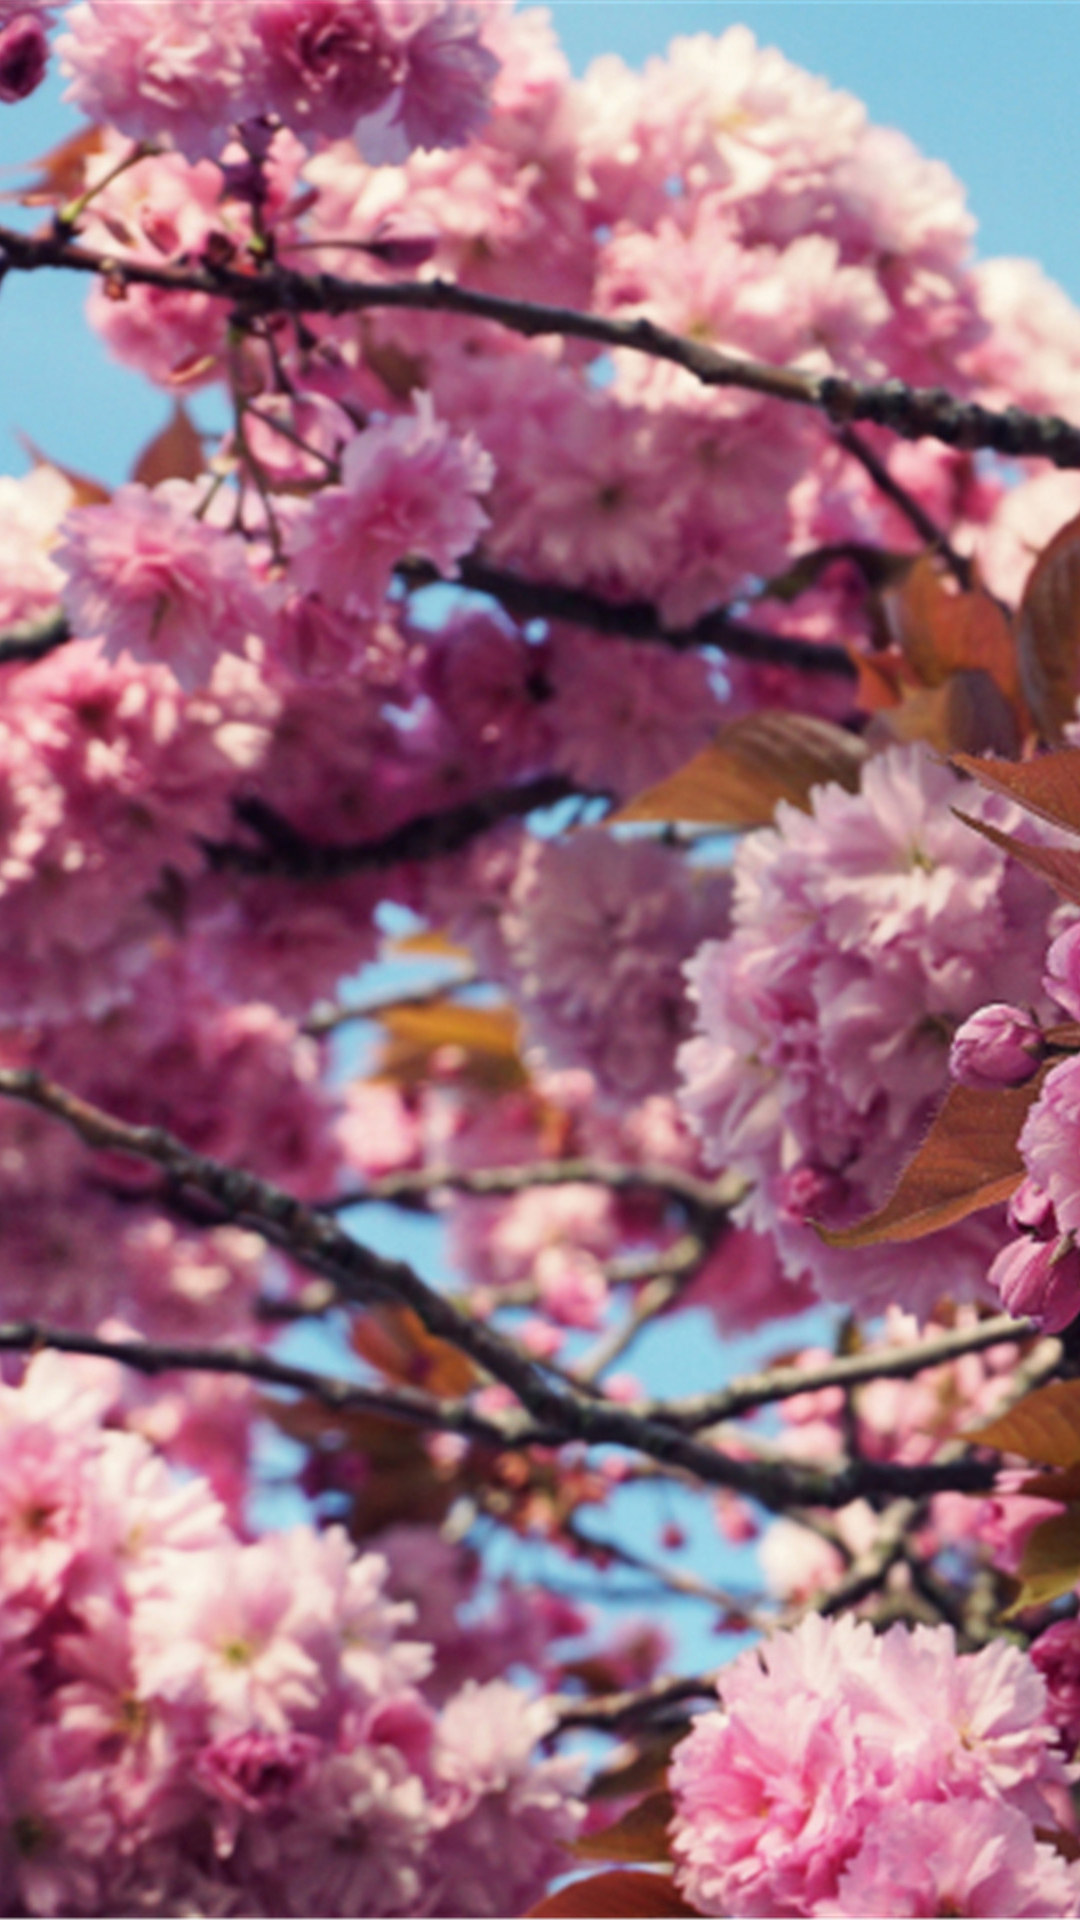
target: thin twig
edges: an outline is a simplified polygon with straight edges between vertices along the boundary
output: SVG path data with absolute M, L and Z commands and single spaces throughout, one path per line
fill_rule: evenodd
M 981 1492 L 993 1486 L 997 1471 L 991 1462 L 972 1457 L 918 1465 L 865 1460 L 823 1469 L 796 1462 L 740 1458 L 722 1452 L 664 1421 L 661 1409 L 652 1417 L 607 1401 L 580 1395 L 553 1381 L 513 1343 L 433 1289 L 406 1262 L 381 1255 L 351 1238 L 335 1223 L 266 1180 L 192 1151 L 163 1129 L 125 1124 L 30 1069 L 0 1069 L 0 1094 L 25 1101 L 65 1122 L 91 1148 L 127 1153 L 160 1166 L 180 1188 L 191 1187 L 212 1199 L 227 1219 L 251 1226 L 305 1267 L 331 1280 L 344 1298 L 364 1303 L 386 1297 L 412 1308 L 429 1333 L 458 1347 L 483 1371 L 509 1388 L 534 1423 L 499 1423 L 507 1444 L 558 1446 L 571 1441 L 621 1447 L 687 1469 L 705 1484 L 728 1487 L 780 1512 L 797 1507 L 839 1508 L 859 1498 L 919 1496 L 947 1490 Z
M 426 1167 L 382 1176 L 325 1203 L 325 1210 L 339 1211 L 368 1202 L 426 1198 L 447 1190 L 480 1196 L 511 1196 L 531 1188 L 591 1183 L 618 1192 L 649 1190 L 663 1194 L 706 1216 L 726 1215 L 745 1196 L 745 1183 L 739 1176 L 727 1175 L 710 1182 L 663 1162 L 627 1164 L 580 1157 L 487 1168 Z M 657 1256 L 650 1256 L 642 1277 L 657 1271 Z
M 663 1408 L 663 1417 L 687 1430 L 700 1430 L 758 1407 L 830 1387 L 845 1387 L 879 1378 L 909 1378 L 928 1368 L 999 1345 L 1030 1340 L 1037 1330 L 1033 1321 L 1001 1314 L 969 1328 L 947 1332 L 908 1346 L 874 1348 L 859 1354 L 843 1356 L 817 1368 L 785 1366 L 739 1379 L 717 1392 L 661 1403 L 644 1403 L 639 1410 L 650 1415 Z
M 475 983 L 478 976 L 476 968 L 462 964 L 455 972 L 425 986 L 410 990 L 392 989 L 343 1003 L 322 1002 L 318 1004 L 302 1025 L 303 1032 L 312 1037 L 324 1037 L 351 1023 L 378 1019 L 382 1015 L 400 1008 L 423 1006 L 440 1001 L 448 994 Z M 341 1206 L 340 1202 L 334 1201 L 334 1207 Z
M 952 547 L 946 535 L 916 498 L 896 480 L 871 446 L 850 427 L 844 427 L 837 435 L 838 443 L 862 465 L 880 491 L 908 520 L 923 541 L 939 553 L 962 590 L 969 590 L 972 578 L 971 562 Z
M 571 1695 L 551 1697 L 550 1703 L 555 1710 L 557 1726 L 562 1730 L 578 1727 L 614 1732 L 641 1722 L 661 1720 L 670 1715 L 670 1710 L 693 1700 L 705 1699 L 715 1706 L 717 1698 L 717 1674 L 705 1674 L 654 1681 L 641 1688 L 584 1699 Z

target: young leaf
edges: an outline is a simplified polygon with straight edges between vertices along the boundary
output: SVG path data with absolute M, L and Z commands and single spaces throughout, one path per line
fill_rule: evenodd
M 349 1341 L 357 1353 L 393 1382 L 417 1388 L 439 1398 L 456 1398 L 468 1392 L 476 1383 L 476 1372 L 469 1358 L 452 1345 L 429 1333 L 413 1310 L 404 1306 L 378 1305 L 352 1322 Z
M 152 488 L 163 481 L 174 478 L 193 480 L 204 471 L 205 465 L 202 442 L 182 403 L 178 401 L 167 424 L 143 449 L 134 466 L 132 479 Z
M 1018 1572 L 1020 1590 L 1003 1617 L 1010 1618 L 1028 1607 L 1047 1604 L 1075 1587 L 1080 1577 L 1080 1507 L 1073 1506 L 1061 1515 L 1052 1517 L 1038 1524 L 1029 1535 L 1024 1547 Z
M 969 1442 L 993 1447 L 1045 1466 L 1067 1469 L 1080 1462 L 1080 1378 L 1052 1383 L 1030 1392 L 999 1417 L 964 1435 Z
M 992 757 L 979 758 L 960 752 L 953 755 L 953 764 L 983 786 L 1000 793 L 1053 824 L 1080 834 L 1080 749 L 1066 747 L 1019 763 Z
M 612 1860 L 628 1862 L 670 1862 L 669 1829 L 673 1813 L 673 1804 L 670 1792 L 659 1790 L 649 1794 L 608 1827 L 585 1835 L 576 1842 L 572 1850 L 577 1857 L 588 1860 Z
M 751 714 L 722 729 L 714 741 L 668 778 L 647 789 L 607 818 L 609 824 L 643 821 L 684 821 L 730 829 L 768 825 L 780 799 L 807 809 L 812 788 L 833 781 L 855 791 L 867 750 L 859 738 L 830 722 L 787 711 Z
M 982 668 L 958 669 L 934 685 L 906 689 L 899 700 L 878 713 L 871 733 L 901 742 L 922 741 L 941 754 L 992 751 L 1007 755 L 1019 751 L 1020 735 L 1014 710 L 994 678 Z
M 959 808 L 953 808 L 956 816 L 995 845 L 1012 856 L 1018 863 L 1045 880 L 1065 899 L 1080 905 L 1080 848 L 1058 848 L 1041 846 L 1024 841 L 968 814 Z
M 526 1920 L 666 1920 L 667 1916 L 693 1915 L 698 1911 L 683 1901 L 670 1878 L 662 1873 L 616 1869 L 576 1881 L 544 1899 L 530 1910 Z
M 436 1000 L 420 1004 L 400 1005 L 382 1010 L 377 1018 L 387 1037 L 375 1065 L 373 1077 L 408 1084 L 425 1077 L 433 1054 L 445 1049 L 460 1056 L 462 1077 L 472 1083 L 489 1089 L 507 1089 L 525 1084 L 528 1078 L 518 1048 L 519 1024 L 515 1012 L 507 1006 L 478 1007 L 447 1000 Z
M 958 593 L 947 584 L 930 554 L 917 559 L 900 585 L 887 590 L 883 597 L 887 620 L 917 681 L 927 688 L 943 685 L 954 673 L 979 669 L 989 675 L 1013 710 L 1020 704 L 1020 682 L 1012 633 L 1007 616 L 999 604 L 981 589 Z
M 1080 675 L 1080 515 L 1062 527 L 1038 558 L 1029 576 L 1016 619 L 1016 648 L 1020 676 L 1031 712 L 1045 740 L 1058 743 L 1074 713 Z
M 53 460 L 46 454 L 25 434 L 19 433 L 17 437 L 36 468 L 47 467 L 60 474 L 73 490 L 75 506 L 107 504 L 111 498 L 110 490 L 95 479 L 76 470 L 68 468 Z
M 976 1212 L 1010 1198 L 1026 1172 L 1016 1144 L 1024 1120 L 1042 1082 L 1037 1078 L 1025 1086 L 986 1093 L 954 1085 L 920 1149 L 906 1167 L 885 1206 L 851 1227 L 838 1230 L 816 1229 L 827 1245 L 844 1248 L 913 1241 L 957 1222 Z
M 0 199 L 17 201 L 24 206 L 63 206 L 76 197 L 84 186 L 86 161 L 101 150 L 104 143 L 104 128 L 88 124 L 30 163 L 39 171 L 22 189 L 0 194 Z

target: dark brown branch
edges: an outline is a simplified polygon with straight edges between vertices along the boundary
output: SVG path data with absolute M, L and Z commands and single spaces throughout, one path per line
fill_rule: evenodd
M 665 625 L 656 606 L 644 601 L 614 602 L 587 591 L 554 583 L 529 580 L 495 567 L 474 555 L 459 564 L 459 584 L 495 599 L 518 620 L 557 620 L 626 640 L 657 644 L 682 652 L 713 645 L 734 657 L 754 663 L 783 666 L 853 678 L 856 670 L 848 652 L 842 647 L 773 632 L 737 619 L 723 607 L 712 610 L 684 628 Z M 428 563 L 411 562 L 396 569 L 398 576 L 414 587 L 435 584 L 444 578 Z
M 270 313 L 337 315 L 379 309 L 440 312 L 493 322 L 529 338 L 560 336 L 587 340 L 607 350 L 628 350 L 675 364 L 706 386 L 735 388 L 818 410 L 839 427 L 865 419 L 908 439 L 931 437 L 964 449 L 987 448 L 1008 456 L 1045 458 L 1058 467 L 1080 467 L 1080 429 L 1057 416 L 1035 415 L 1014 406 L 998 412 L 938 388 L 914 389 L 897 380 L 863 384 L 844 376 L 811 374 L 734 355 L 667 330 L 645 317 L 614 318 L 482 292 L 440 279 L 375 284 L 323 274 L 307 274 L 271 263 L 245 269 L 207 261 L 191 266 L 133 260 L 88 248 L 60 234 L 31 236 L 0 226 L 0 263 L 5 271 L 66 270 L 105 277 L 114 288 L 137 283 L 228 300 L 241 322 Z
M 36 1352 L 46 1350 L 110 1359 L 150 1377 L 180 1370 L 246 1377 L 261 1384 L 300 1392 L 336 1413 L 361 1410 L 433 1430 L 450 1430 L 502 1449 L 507 1441 L 501 1429 L 459 1401 L 441 1401 L 407 1386 L 393 1391 L 365 1387 L 280 1361 L 255 1349 L 188 1346 L 129 1339 L 111 1340 L 33 1322 L 0 1324 L 0 1351 Z
M 0 1069 L 0 1095 L 23 1100 L 65 1122 L 91 1148 L 127 1153 L 160 1166 L 180 1189 L 193 1189 L 213 1200 L 226 1218 L 250 1226 L 305 1267 L 331 1280 L 343 1298 L 367 1304 L 373 1298 L 390 1298 L 412 1308 L 430 1334 L 454 1344 L 480 1368 L 510 1389 L 534 1424 L 500 1423 L 508 1445 L 557 1447 L 568 1441 L 622 1447 L 686 1470 L 706 1485 L 727 1486 L 778 1512 L 797 1507 L 838 1508 L 858 1498 L 917 1496 L 948 1490 L 984 1493 L 995 1483 L 996 1471 L 991 1462 L 973 1458 L 914 1465 L 861 1460 L 829 1470 L 781 1460 L 735 1458 L 665 1422 L 661 1408 L 653 1417 L 558 1386 L 515 1345 L 426 1284 L 406 1262 L 382 1256 L 348 1236 L 336 1224 L 271 1183 L 192 1151 L 163 1129 L 127 1125 L 31 1070 Z
M 460 850 L 485 831 L 504 821 L 549 807 L 577 791 L 562 775 L 546 775 L 516 786 L 492 791 L 436 813 L 420 815 L 385 835 L 352 843 L 337 844 L 314 841 L 297 832 L 268 803 L 250 797 L 233 803 L 238 819 L 260 837 L 262 845 L 233 842 L 203 842 L 211 868 L 257 876 L 276 874 L 297 880 L 326 882 L 363 871 L 379 871 L 404 862 L 441 857 Z
M 641 1722 L 670 1723 L 673 1710 L 692 1700 L 706 1700 L 715 1706 L 717 1698 L 717 1675 L 706 1675 L 658 1680 L 642 1688 L 582 1700 L 574 1696 L 555 1696 L 552 1701 L 560 1730 L 579 1727 L 614 1732 Z M 679 1714 L 679 1721 L 687 1716 Z
M 4 630 L 0 635 L 0 665 L 34 662 L 69 641 L 72 637 L 64 612 L 58 608 L 38 619 L 23 621 Z
M 970 562 L 954 550 L 945 534 L 917 499 L 895 479 L 870 445 L 850 427 L 844 427 L 838 434 L 839 444 L 862 465 L 882 494 L 904 515 L 923 541 L 939 553 L 963 591 L 971 587 L 972 571 Z

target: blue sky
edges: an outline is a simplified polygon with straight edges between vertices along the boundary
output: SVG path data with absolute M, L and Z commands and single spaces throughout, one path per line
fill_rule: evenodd
M 903 128 L 928 154 L 947 161 L 965 184 L 980 227 L 980 252 L 1033 255 L 1080 301 L 1080 111 L 1080 6 L 1071 4 L 1000 4 L 870 0 L 865 4 L 765 4 L 734 7 L 721 0 L 553 0 L 555 26 L 577 71 L 602 52 L 615 51 L 637 66 L 679 34 L 722 31 L 737 20 L 747 20 L 761 41 L 779 46 L 789 57 L 863 98 L 875 120 Z M 12 433 L 21 427 L 57 458 L 116 482 L 129 470 L 134 452 L 167 416 L 168 400 L 107 359 L 82 324 L 83 288 L 50 274 L 29 282 L 12 275 L 0 294 L 0 469 L 19 471 L 26 464 Z M 20 107 L 0 107 L 0 185 L 17 182 L 26 161 L 60 139 L 76 122 L 60 103 L 61 85 L 55 81 Z

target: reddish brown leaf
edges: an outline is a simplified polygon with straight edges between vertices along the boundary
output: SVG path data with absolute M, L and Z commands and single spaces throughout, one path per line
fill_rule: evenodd
M 401 1005 L 381 1011 L 378 1018 L 387 1038 L 379 1053 L 373 1077 L 408 1085 L 427 1078 L 433 1053 L 441 1053 L 458 1065 L 462 1079 L 494 1091 L 522 1086 L 529 1078 L 519 1053 L 519 1023 L 515 1011 L 508 1006 L 479 1007 L 448 1000 L 437 1000 L 415 1005 Z
M 957 752 L 953 757 L 954 765 L 979 783 L 1014 800 L 1027 810 L 1066 830 L 1080 833 L 1080 749 L 1066 747 L 1019 763 L 994 757 L 980 758 Z
M 17 437 L 36 468 L 49 467 L 62 476 L 73 490 L 76 506 L 107 504 L 111 497 L 110 490 L 94 478 L 68 468 L 53 460 L 47 455 L 27 436 L 21 433 Z
M 979 588 L 965 592 L 957 591 L 947 582 L 931 555 L 922 555 L 910 568 L 901 584 L 886 590 L 882 597 L 887 622 L 917 680 L 926 688 L 937 687 L 959 671 L 982 670 L 992 679 L 1012 710 L 1020 705 L 1020 683 L 1014 642 L 1007 616 L 997 602 Z
M 743 828 L 768 824 L 780 799 L 807 809 L 812 788 L 833 781 L 855 791 L 867 750 L 860 738 L 825 720 L 786 711 L 751 714 L 722 729 L 714 741 L 668 778 L 645 790 L 607 818 L 609 824 L 645 821 L 683 821 L 725 828 Z
M 0 199 L 17 201 L 24 206 L 63 206 L 76 197 L 84 187 L 86 160 L 101 150 L 104 138 L 104 129 L 91 125 L 84 127 L 30 163 L 37 169 L 36 175 L 23 188 L 0 194 Z
M 650 1794 L 608 1827 L 585 1835 L 574 1844 L 573 1851 L 580 1858 L 588 1860 L 614 1860 L 626 1862 L 669 1862 L 671 1857 L 669 1830 L 674 1810 L 671 1795 L 664 1789 Z
M 670 1878 L 660 1873 L 617 1869 L 575 1881 L 530 1909 L 526 1920 L 666 1920 L 667 1916 L 693 1915 L 698 1911 L 684 1902 Z
M 958 752 L 994 752 L 1012 756 L 1019 751 L 1020 735 L 1014 709 L 996 682 L 984 669 L 959 669 L 931 687 L 918 686 L 905 691 L 901 699 L 876 715 L 870 737 L 903 742 L 923 741 L 944 756 Z
M 458 1398 L 476 1384 L 476 1372 L 470 1360 L 454 1346 L 430 1334 L 410 1307 L 376 1306 L 351 1324 L 350 1343 L 356 1352 L 390 1380 L 425 1391 L 439 1398 Z
M 1045 880 L 1065 899 L 1080 905 L 1080 848 L 1058 848 L 1039 846 L 1022 840 L 966 813 L 961 808 L 953 808 L 958 818 L 1014 858 L 1023 866 Z
M 1009 1198 L 1025 1174 L 1016 1143 L 1023 1122 L 1041 1083 L 1038 1078 L 1023 1087 L 986 1093 L 954 1085 L 920 1149 L 908 1164 L 887 1204 L 860 1222 L 843 1230 L 816 1229 L 830 1246 L 848 1248 L 916 1240 Z
M 1080 1463 L 1080 1379 L 1050 1383 L 1027 1394 L 999 1417 L 966 1434 L 965 1438 L 974 1443 L 987 1445 L 1048 1467 L 1068 1469 Z
M 203 471 L 205 466 L 202 442 L 182 403 L 177 402 L 169 422 L 142 450 L 133 469 L 132 478 L 148 487 L 153 487 L 166 480 L 176 478 L 193 481 Z
M 1074 1588 L 1080 1578 L 1080 1507 L 1072 1506 L 1065 1513 L 1039 1523 L 1028 1537 L 1023 1550 L 1018 1574 L 1020 1589 L 1003 1617 L 1010 1618 L 1028 1607 L 1045 1605 Z
M 1047 742 L 1061 741 L 1066 724 L 1072 719 L 1080 680 L 1080 515 L 1062 527 L 1038 558 L 1029 576 L 1016 620 L 1017 659 L 1021 680 L 1035 722 Z

